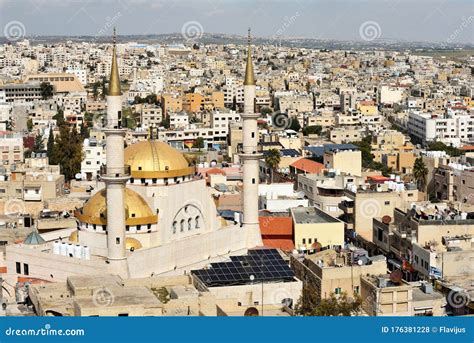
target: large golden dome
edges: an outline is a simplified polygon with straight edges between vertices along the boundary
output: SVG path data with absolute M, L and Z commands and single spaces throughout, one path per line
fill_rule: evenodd
M 153 224 L 157 223 L 157 215 L 153 213 L 153 212 L 144 199 L 137 193 L 131 189 L 125 188 L 125 202 L 126 224 L 131 226 Z M 93 195 L 84 205 L 81 211 L 76 211 L 75 216 L 82 222 L 90 224 L 107 225 L 107 223 L 106 189 L 102 189 L 102 190 Z
M 169 178 L 190 175 L 195 173 L 195 166 L 190 167 L 186 159 L 181 153 L 164 142 L 156 141 L 142 141 L 129 146 L 125 150 L 125 164 L 130 165 L 132 178 Z

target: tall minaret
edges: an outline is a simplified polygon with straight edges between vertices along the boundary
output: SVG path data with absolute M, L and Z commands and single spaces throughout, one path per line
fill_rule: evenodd
M 257 152 L 258 138 L 258 129 L 257 120 L 260 115 L 255 113 L 254 103 L 255 105 L 256 89 L 251 52 L 250 35 L 250 28 L 248 34 L 248 42 L 247 59 L 244 84 L 244 111 L 241 116 L 243 122 L 242 126 L 243 136 L 243 150 L 240 156 L 243 167 L 243 227 L 247 232 L 247 245 L 257 244 L 261 240 L 260 235 L 258 213 L 258 196 L 259 174 L 259 160 L 263 155 Z
M 125 226 L 125 186 L 130 177 L 130 170 L 124 164 L 124 138 L 126 131 L 122 126 L 122 96 L 120 84 L 116 52 L 116 33 L 114 27 L 113 44 L 113 51 L 111 71 L 107 99 L 107 111 L 106 124 L 103 130 L 106 136 L 106 165 L 101 170 L 101 177 L 106 185 L 107 223 L 107 257 L 111 273 L 126 276 Z

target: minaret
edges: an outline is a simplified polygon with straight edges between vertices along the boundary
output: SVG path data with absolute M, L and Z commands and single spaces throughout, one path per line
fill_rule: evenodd
M 259 227 L 258 210 L 258 196 L 259 174 L 259 160 L 263 155 L 257 152 L 258 138 L 258 129 L 257 120 L 260 114 L 256 114 L 254 106 L 255 102 L 256 92 L 255 80 L 251 53 L 250 34 L 250 28 L 248 34 L 248 42 L 247 59 L 244 84 L 244 111 L 242 114 L 243 149 L 240 155 L 241 161 L 243 165 L 243 227 L 247 232 L 247 242 L 248 246 L 260 244 L 261 240 Z
M 125 186 L 130 177 L 130 171 L 129 167 L 124 165 L 124 138 L 126 131 L 122 126 L 122 96 L 120 84 L 116 52 L 116 33 L 114 27 L 113 44 L 113 51 L 111 71 L 107 99 L 107 114 L 105 126 L 103 130 L 106 136 L 106 166 L 101 168 L 101 178 L 105 182 L 106 186 L 107 220 L 107 257 L 111 273 L 126 276 L 125 227 Z

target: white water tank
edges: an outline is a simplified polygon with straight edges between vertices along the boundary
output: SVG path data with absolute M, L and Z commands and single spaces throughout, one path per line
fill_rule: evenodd
M 75 245 L 74 250 L 74 254 L 72 255 L 76 258 L 80 258 L 79 259 L 83 258 L 83 251 L 82 251 L 83 249 L 81 245 Z
M 67 245 L 69 245 L 65 242 L 63 242 L 62 244 L 61 242 L 60 250 L 60 254 L 64 256 L 67 256 Z
M 88 246 L 84 246 L 84 252 L 83 256 L 85 260 L 90 260 L 91 258 L 91 252 L 89 247 Z
M 60 247 L 61 245 L 59 241 L 54 241 L 53 244 L 53 254 L 59 255 L 60 253 Z
M 67 243 L 67 256 L 69 257 L 73 257 L 74 255 L 74 248 L 73 244 L 69 243 L 68 245 Z
M 238 223 L 240 223 L 240 213 L 238 212 L 234 212 L 234 221 Z

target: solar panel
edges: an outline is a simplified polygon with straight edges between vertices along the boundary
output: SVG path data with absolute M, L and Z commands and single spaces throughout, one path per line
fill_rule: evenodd
M 291 281 L 295 277 L 293 272 L 276 249 L 256 249 L 249 251 L 248 255 L 235 256 L 231 256 L 229 262 L 223 262 L 211 263 L 211 267 L 207 269 L 193 270 L 191 273 L 197 277 L 208 286 L 220 286 L 231 285 L 248 284 L 269 281 Z M 253 275 L 253 280 L 249 280 L 251 275 Z

